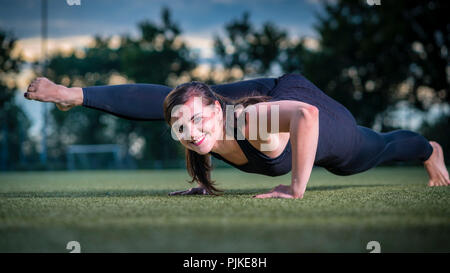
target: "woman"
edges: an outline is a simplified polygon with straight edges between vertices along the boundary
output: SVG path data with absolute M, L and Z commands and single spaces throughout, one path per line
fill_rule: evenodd
M 68 88 L 55 84 L 44 78 L 38 78 L 29 85 L 25 98 L 56 103 L 57 107 L 63 111 L 79 105 L 100 110 L 125 118 L 139 120 L 161 120 L 163 117 L 174 130 L 177 137 L 186 148 L 187 169 L 194 181 L 198 182 L 199 187 L 171 194 L 212 194 L 217 191 L 210 178 L 210 155 L 226 162 L 244 171 L 273 176 L 282 175 L 292 170 L 291 185 L 279 185 L 267 193 L 254 196 L 258 198 L 303 198 L 313 165 L 320 166 L 337 175 L 350 175 L 365 171 L 383 162 L 394 160 L 398 161 L 421 160 L 429 175 L 429 186 L 442 186 L 450 184 L 449 175 L 444 162 L 442 149 L 438 143 L 432 141 L 428 142 L 423 136 L 409 130 L 397 130 L 386 133 L 378 133 L 368 128 L 357 125 L 351 113 L 341 104 L 329 97 L 300 74 L 287 74 L 277 78 L 265 78 L 220 85 L 210 86 L 197 82 L 183 84 L 172 90 L 166 86 L 150 84 L 136 84 L 79 88 Z M 248 139 L 250 127 L 256 122 L 249 122 L 249 111 L 242 111 L 232 118 L 236 121 L 241 117 L 246 121 L 243 127 L 233 126 L 232 136 L 227 135 L 225 105 L 239 105 L 246 107 L 252 106 L 257 109 L 279 110 L 279 132 L 270 134 L 268 138 L 258 134 L 256 139 Z M 257 133 L 260 125 L 271 129 L 272 122 L 268 119 L 262 123 L 256 121 Z M 195 109 L 195 97 L 200 98 L 201 111 Z M 275 147 L 269 151 L 263 151 L 262 147 L 267 145 Z M 180 109 L 193 115 L 186 117 Z M 245 138 L 239 138 L 239 134 L 243 134 Z M 177 105 L 183 107 L 175 110 Z

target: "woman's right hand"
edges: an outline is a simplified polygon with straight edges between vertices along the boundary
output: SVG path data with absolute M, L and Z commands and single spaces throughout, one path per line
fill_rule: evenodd
M 169 196 L 178 195 L 207 195 L 209 194 L 206 189 L 205 189 L 201 187 L 195 187 L 187 190 L 184 190 L 172 192 L 168 194 Z

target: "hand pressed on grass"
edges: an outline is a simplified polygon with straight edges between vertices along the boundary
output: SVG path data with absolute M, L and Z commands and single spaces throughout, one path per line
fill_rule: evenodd
M 295 198 L 292 189 L 290 185 L 284 185 L 280 184 L 273 189 L 268 192 L 269 193 L 259 194 L 252 197 L 254 198 Z M 297 198 L 303 198 L 303 195 L 302 195 Z

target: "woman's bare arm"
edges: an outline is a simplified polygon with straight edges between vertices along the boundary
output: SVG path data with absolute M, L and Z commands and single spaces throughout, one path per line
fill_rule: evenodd
M 315 159 L 319 135 L 319 111 L 317 107 L 306 103 L 295 101 L 276 101 L 256 104 L 257 111 L 259 114 L 259 109 L 262 105 L 267 107 L 267 128 L 278 128 L 280 132 L 289 132 L 292 146 L 292 177 L 290 186 L 280 185 L 272 190 L 268 193 L 257 195 L 254 197 L 261 198 L 279 197 L 284 198 L 302 198 L 311 174 Z M 271 111 L 275 110 L 279 111 L 278 127 L 271 124 Z M 259 119 L 257 123 L 259 127 Z
M 302 198 L 306 189 L 307 184 L 309 180 L 314 163 L 318 143 L 319 133 L 319 110 L 315 107 L 309 107 L 307 108 L 299 109 L 291 121 L 290 126 L 290 131 L 292 147 L 292 178 L 291 185 L 294 198 Z

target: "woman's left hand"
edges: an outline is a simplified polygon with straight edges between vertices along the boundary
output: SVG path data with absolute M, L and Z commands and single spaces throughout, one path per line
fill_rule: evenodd
M 292 189 L 290 185 L 283 185 L 281 184 L 279 185 L 267 193 L 255 195 L 253 198 L 301 198 L 299 199 L 303 198 L 303 194 L 297 197 L 294 197 L 294 195 Z

